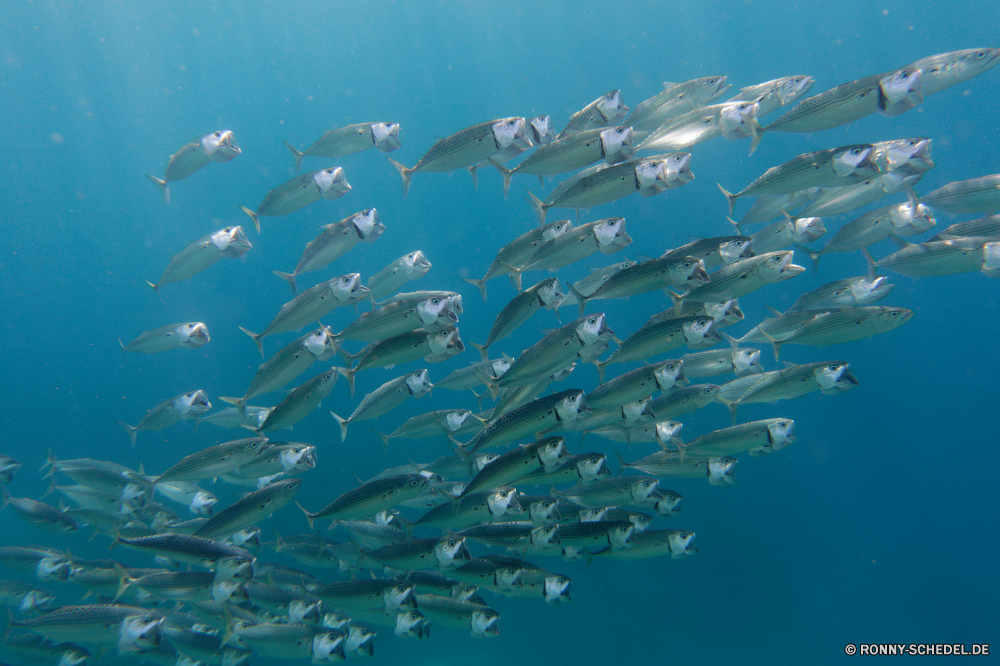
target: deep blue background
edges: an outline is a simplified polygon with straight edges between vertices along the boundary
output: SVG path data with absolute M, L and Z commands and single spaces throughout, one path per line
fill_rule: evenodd
M 405 200 L 396 172 L 373 150 L 340 160 L 354 189 L 338 202 L 320 202 L 282 219 L 265 218 L 258 238 L 236 205 L 255 207 L 267 191 L 295 175 L 284 140 L 303 149 L 327 129 L 358 121 L 399 121 L 403 146 L 392 157 L 412 165 L 436 139 L 493 117 L 549 113 L 559 129 L 570 114 L 612 88 L 631 106 L 658 92 L 661 82 L 725 73 L 735 89 L 780 76 L 809 73 L 817 82 L 812 93 L 942 51 L 996 45 L 996 1 L 963 5 L 960 11 L 930 2 L 632 2 L 246 3 L 8 2 L 0 10 L 0 97 L 4 158 L 0 163 L 0 280 L 2 284 L 3 452 L 25 462 L 11 494 L 38 497 L 47 484 L 34 474 L 49 447 L 60 457 L 110 458 L 157 473 L 183 455 L 239 435 L 208 426 L 141 433 L 133 451 L 114 421 L 138 422 L 148 407 L 184 391 L 202 387 L 212 397 L 241 394 L 261 359 L 236 325 L 261 331 L 290 293 L 269 271 L 290 270 L 318 227 L 374 205 L 389 230 L 299 284 L 358 270 L 364 279 L 406 252 L 421 248 L 435 266 L 415 288 L 453 288 L 466 296 L 460 327 L 465 341 L 484 341 L 495 314 L 515 292 L 503 278 L 490 282 L 488 305 L 460 277 L 481 277 L 498 248 L 536 224 L 524 192 L 542 193 L 535 179 L 518 178 L 504 201 L 499 174 L 484 168 L 477 192 L 466 175 L 417 174 Z M 663 484 L 686 495 L 684 513 L 669 525 L 695 530 L 701 555 L 681 561 L 566 563 L 545 559 L 540 564 L 574 577 L 573 603 L 565 608 L 499 598 L 500 640 L 476 643 L 461 632 L 438 628 L 431 640 L 407 643 L 380 631 L 377 659 L 405 658 L 417 663 L 541 664 L 639 659 L 646 663 L 823 663 L 842 659 L 844 644 L 863 642 L 989 642 L 996 637 L 997 464 L 997 282 L 971 274 L 915 281 L 900 275 L 888 304 L 915 309 L 913 321 L 888 335 L 827 349 L 788 346 L 782 356 L 793 361 L 848 359 L 862 386 L 848 394 L 742 408 L 741 418 L 794 417 L 799 443 L 767 459 L 742 459 L 735 487 L 713 488 L 698 480 Z M 746 142 L 713 141 L 693 148 L 694 183 L 649 199 L 633 197 L 595 209 L 586 219 L 623 215 L 636 243 L 618 256 L 593 258 L 558 274 L 572 280 L 613 259 L 659 254 L 694 237 L 730 233 L 716 181 L 733 190 L 798 153 L 856 142 L 933 136 L 936 167 L 917 188 L 923 193 L 953 180 L 1000 172 L 997 137 L 1000 71 L 989 71 L 894 119 L 873 117 L 811 136 L 769 134 L 751 159 Z M 417 365 L 362 373 L 354 399 L 344 383 L 288 437 L 317 444 L 321 466 L 307 476 L 297 499 L 312 509 L 385 467 L 445 455 L 443 441 L 393 441 L 386 456 L 365 421 L 341 444 L 328 408 L 348 416 L 365 392 Z M 186 243 L 230 223 L 247 226 L 254 248 L 240 260 L 220 262 L 192 280 L 162 288 L 165 306 L 145 286 Z M 142 174 L 162 174 L 168 156 L 190 138 L 221 128 L 233 129 L 244 154 L 172 185 L 169 207 Z M 823 282 L 864 272 L 861 257 L 837 255 L 806 274 L 742 300 L 747 319 L 734 335 Z M 124 359 L 117 342 L 168 322 L 206 321 L 213 341 L 200 350 Z M 622 338 L 669 303 L 658 293 L 599 304 Z M 0 514 L 3 543 L 69 545 L 74 551 L 103 557 L 103 543 L 34 532 L 8 512 Z M 387 432 L 412 414 L 454 406 L 476 407 L 470 396 L 435 390 L 433 396 L 408 403 L 373 425 Z M 495 350 L 516 354 L 556 321 L 542 312 Z M 684 422 L 687 438 L 730 424 L 724 408 L 714 404 Z M 293 506 L 279 514 L 283 532 L 307 529 Z M 433 380 L 475 359 L 466 354 L 430 369 Z M 588 366 L 562 386 L 593 387 L 597 372 Z M 338 310 L 326 321 L 337 330 L 352 320 L 354 311 Z M 295 337 L 288 334 L 264 341 L 269 354 Z M 305 171 L 332 161 L 306 158 Z M 212 487 L 227 502 L 232 490 Z M 593 437 L 585 446 L 611 448 Z M 651 451 L 636 445 L 627 458 Z

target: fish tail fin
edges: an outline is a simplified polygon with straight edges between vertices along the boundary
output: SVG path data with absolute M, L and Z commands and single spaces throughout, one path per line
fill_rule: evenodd
M 484 303 L 487 302 L 486 281 L 485 279 L 479 280 L 471 278 L 463 278 L 464 281 L 468 283 L 473 285 L 478 288 L 484 301 Z
M 527 200 L 533 207 L 539 220 L 540 227 L 543 227 L 545 223 L 546 211 L 544 204 L 539 198 L 529 191 Z
M 754 121 L 751 126 L 751 145 L 749 153 L 752 156 L 756 150 L 767 128 L 761 126 L 757 121 Z
M 46 471 L 45 477 L 54 475 L 55 471 L 55 464 L 57 463 L 57 459 L 51 448 L 48 448 L 46 456 L 46 461 L 39 470 L 39 472 Z
M 477 349 L 480 353 L 482 362 L 488 361 L 488 352 L 489 344 L 480 345 L 475 343 L 470 343 L 470 345 Z
M 239 208 L 251 218 L 253 222 L 255 229 L 258 234 L 260 233 L 260 225 L 259 218 L 258 214 L 248 208 L 244 206 L 240 205 Z
M 577 297 L 579 304 L 579 312 L 581 317 L 583 316 L 589 297 L 580 292 L 572 283 L 567 282 L 566 285 L 570 292 Z
M 738 347 L 738 340 L 734 338 L 728 334 L 720 331 L 719 333 L 722 338 L 728 343 L 734 352 Z
M 399 162 L 390 157 L 387 157 L 388 160 L 399 173 L 402 179 L 402 186 L 404 199 L 407 196 L 411 181 L 412 171 Z
M 146 177 L 149 179 L 161 189 L 165 203 L 168 204 L 170 203 L 170 199 L 169 188 L 166 181 L 162 179 L 157 178 L 151 175 L 146 174 Z
M 136 426 L 132 426 L 122 421 L 117 421 L 118 425 L 125 430 L 129 437 L 131 446 L 133 449 L 136 443 L 137 431 L 138 428 Z
M 264 355 L 262 347 L 262 335 L 254 333 L 243 327 L 239 326 L 238 328 L 243 332 L 254 340 L 258 347 L 261 357 L 264 358 Z
M 491 158 L 489 161 L 501 174 L 503 179 L 503 186 L 504 198 L 506 199 L 509 193 L 509 189 L 513 172 L 504 166 Z
M 310 530 L 312 531 L 315 517 L 307 510 L 297 501 L 295 503 L 305 516 L 308 522 Z M 275 552 L 277 552 L 283 547 L 284 543 L 276 529 L 275 534 L 276 539 L 275 546 Z
M 135 579 L 128 575 L 124 568 L 119 564 L 115 562 L 114 569 L 118 579 L 118 583 L 115 594 L 113 598 L 112 603 L 116 602 L 133 582 Z
M 732 425 L 736 426 L 736 419 L 738 407 L 738 401 L 732 401 L 727 406 L 730 413 Z M 683 455 L 683 451 L 679 448 L 681 458 Z
M 349 384 L 350 394 L 352 398 L 355 393 L 355 378 L 357 370 L 342 367 L 338 367 L 336 372 L 346 378 Z
M 279 271 L 271 271 L 272 274 L 286 281 L 290 286 L 292 290 L 294 295 L 297 295 L 297 291 L 296 276 L 294 273 L 291 274 Z
M 151 282 L 147 280 L 146 284 L 153 290 L 164 305 L 166 304 L 162 296 L 159 291 L 159 285 Z
M 5 602 L 3 605 L 5 613 L 4 613 L 6 624 L 4 628 L 4 633 L 3 637 L 5 641 L 13 628 L 20 626 L 19 624 L 13 615 L 8 605 Z
M 721 184 L 717 183 L 719 188 L 726 198 L 728 203 L 728 216 L 732 217 L 734 209 L 737 196 L 732 194 L 725 189 Z
M 390 439 L 390 436 L 385 434 L 381 432 L 376 429 L 371 430 L 382 439 L 383 445 L 383 452 L 384 454 L 387 450 L 388 443 Z
M 349 422 L 350 419 L 344 419 L 338 415 L 331 411 L 330 412 L 331 416 L 337 421 L 340 427 L 341 432 L 341 436 L 342 442 L 346 441 L 346 438 Z
M 338 345 L 335 345 L 335 351 L 340 358 L 350 367 L 353 362 L 354 355 L 348 352 Z
M 682 316 L 684 298 L 687 294 L 678 294 L 672 291 L 664 289 L 665 291 L 670 298 L 674 305 L 675 315 L 678 317 Z
M 305 153 L 299 151 L 291 145 L 286 141 L 283 141 L 287 148 L 290 150 L 294 157 L 295 161 L 296 173 L 300 172 L 302 159 Z
M 599 375 L 599 383 L 604 383 L 604 378 L 606 367 L 609 361 L 599 361 L 595 360 L 593 362 L 598 371 Z
M 822 250 L 818 251 L 815 251 L 801 244 L 796 244 L 796 248 L 806 253 L 812 262 L 813 271 L 818 273 L 818 267 L 820 259 L 822 255 Z
M 472 388 L 469 389 L 477 399 L 478 409 L 480 411 L 482 411 L 482 400 L 486 392 L 485 391 L 481 394 L 477 394 Z
M 743 235 L 741 230 L 740 223 L 734 221 L 731 217 L 727 217 L 728 222 L 733 226 L 735 231 L 737 235 Z
M 513 285 L 518 292 L 518 293 L 522 293 L 522 275 L 524 268 L 517 268 L 505 262 L 501 262 L 502 266 L 507 270 Z

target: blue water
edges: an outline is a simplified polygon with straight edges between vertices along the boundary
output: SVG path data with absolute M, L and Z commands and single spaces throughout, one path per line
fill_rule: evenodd
M 463 294 L 462 339 L 481 342 L 513 289 L 504 278 L 491 281 L 487 305 L 460 277 L 481 277 L 499 247 L 537 224 L 523 196 L 551 190 L 521 176 L 504 201 L 499 174 L 483 168 L 475 191 L 467 174 L 417 174 L 404 200 L 397 173 L 376 150 L 333 161 L 307 157 L 304 170 L 341 164 L 354 190 L 340 200 L 319 202 L 285 218 L 265 218 L 258 238 L 237 205 L 256 207 L 266 193 L 295 174 L 284 140 L 303 149 L 328 129 L 357 121 L 400 122 L 403 146 L 391 156 L 412 166 L 436 139 L 490 118 L 548 113 L 560 129 L 570 113 L 617 87 L 630 107 L 658 92 L 661 83 L 724 73 L 735 88 L 794 73 L 815 77 L 813 93 L 938 52 L 996 45 L 996 1 L 949 7 L 940 3 L 650 2 L 233 3 L 9 2 L 0 9 L 0 114 L 3 136 L 0 278 L 3 292 L 3 452 L 25 463 L 9 492 L 39 498 L 49 483 L 36 473 L 49 447 L 61 458 L 102 457 L 157 473 L 188 453 L 242 435 L 203 425 L 140 433 L 134 450 L 114 421 L 138 422 L 149 407 L 184 391 L 204 388 L 218 408 L 220 395 L 241 395 L 261 359 L 237 325 L 261 331 L 290 293 L 269 270 L 290 270 L 319 227 L 374 205 L 388 229 L 382 238 L 299 280 L 305 286 L 347 271 L 369 276 L 407 251 L 424 250 L 434 268 L 414 289 L 455 289 Z M 573 577 L 572 605 L 550 608 L 536 600 L 489 599 L 502 614 L 500 639 L 475 641 L 462 631 L 437 628 L 430 640 L 406 642 L 381 629 L 375 659 L 420 664 L 685 663 L 827 663 L 841 660 L 847 643 L 988 643 L 997 636 L 997 464 L 997 283 L 977 274 L 915 280 L 899 275 L 888 304 L 914 309 L 913 321 L 887 335 L 826 349 L 788 346 L 781 356 L 793 362 L 846 359 L 862 385 L 847 394 L 741 408 L 740 418 L 794 417 L 799 443 L 765 459 L 742 458 L 736 486 L 716 488 L 696 479 L 662 483 L 686 496 L 683 514 L 657 526 L 693 529 L 701 554 L 684 560 L 566 562 L 545 558 L 539 564 Z M 916 136 L 933 137 L 935 167 L 917 188 L 922 194 L 951 181 L 999 172 L 999 68 L 939 94 L 897 119 L 876 116 L 810 136 L 773 133 L 750 158 L 747 142 L 710 141 L 692 149 L 695 182 L 650 198 L 631 197 L 593 210 L 584 219 L 624 215 L 635 244 L 615 257 L 596 256 L 558 273 L 570 280 L 622 256 L 657 255 L 694 237 L 730 234 L 717 182 L 734 191 L 795 154 L 852 143 Z M 358 423 L 342 445 L 328 409 L 347 416 L 365 392 L 419 364 L 363 372 L 353 399 L 344 382 L 287 437 L 319 447 L 319 467 L 306 475 L 297 500 L 313 510 L 387 466 L 445 456 L 443 441 L 394 440 L 385 456 L 368 422 Z M 233 223 L 244 225 L 254 246 L 242 259 L 222 261 L 189 281 L 163 287 L 163 304 L 149 289 L 174 253 L 196 238 Z M 143 174 L 161 175 L 169 155 L 191 138 L 222 128 L 233 130 L 244 154 L 173 184 L 169 207 Z M 810 272 L 741 300 L 747 319 L 731 332 L 738 335 L 809 288 L 864 271 L 858 255 L 835 255 Z M 123 358 L 117 342 L 168 322 L 206 321 L 213 341 L 199 350 Z M 79 556 L 106 557 L 104 538 L 54 536 L 28 527 L 9 510 L 0 514 L 3 543 L 66 546 Z M 599 304 L 621 338 L 668 304 L 656 293 Z M 437 391 L 374 422 L 383 431 L 429 409 L 476 406 L 470 394 Z M 514 355 L 534 343 L 556 319 L 545 311 L 494 349 Z M 684 420 L 686 439 L 730 424 L 724 407 L 715 404 Z M 261 527 L 306 532 L 306 520 L 290 505 Z M 476 359 L 471 350 L 430 370 L 432 381 Z M 579 369 L 562 387 L 592 388 L 598 377 L 591 367 Z M 354 319 L 353 309 L 339 309 L 324 322 L 338 330 Z M 269 355 L 295 337 L 287 334 L 264 341 Z M 80 588 L 58 588 L 63 603 L 77 603 Z M 236 490 L 217 484 L 211 488 L 228 504 Z M 584 446 L 610 452 L 609 443 L 591 437 Z M 872 249 L 877 259 L 895 250 L 888 242 Z M 145 562 L 138 554 L 113 552 L 128 563 Z M 636 445 L 625 457 L 645 455 L 652 445 Z M 853 215 L 826 222 L 831 232 Z M 765 349 L 766 369 L 779 368 Z

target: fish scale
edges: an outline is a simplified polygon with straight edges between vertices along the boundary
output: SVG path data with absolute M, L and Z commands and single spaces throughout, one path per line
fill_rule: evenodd
M 421 169 L 426 170 L 432 170 L 428 165 L 436 161 L 445 162 L 445 165 L 436 165 L 433 170 L 450 171 L 467 165 L 464 157 L 462 163 L 455 166 L 450 166 L 445 159 L 461 153 L 462 149 L 468 149 L 469 142 L 484 143 L 488 139 L 495 153 L 497 148 L 493 135 L 492 129 L 494 124 L 506 119 L 497 119 L 471 126 L 460 131 L 435 143 L 410 171 L 416 172 Z
M 867 150 L 874 152 L 874 147 L 870 144 L 854 144 L 802 154 L 783 164 L 770 169 L 738 193 L 730 195 L 734 199 L 740 197 L 790 193 L 812 187 L 839 185 L 861 182 L 876 174 L 878 169 L 863 174 L 855 172 L 842 176 L 834 171 L 831 160 L 836 156 L 846 151 Z
M 359 352 L 361 359 L 353 370 L 352 374 L 366 368 L 391 366 L 418 359 L 430 353 L 428 337 L 439 333 L 430 333 L 424 329 L 420 328 L 386 339 L 372 343 Z M 457 328 L 451 326 L 448 330 L 457 332 Z
M 877 74 L 843 84 L 802 101 L 763 129 L 770 131 L 814 132 L 850 122 L 878 111 L 878 90 L 880 81 L 886 74 Z M 833 112 L 837 110 L 842 111 L 839 115 Z
M 538 249 L 553 239 L 558 237 L 573 229 L 573 224 L 568 220 L 559 220 L 547 223 L 520 236 L 503 247 L 491 263 L 484 277 L 480 280 L 469 278 L 463 278 L 464 281 L 477 287 L 486 302 L 486 294 L 485 283 L 494 277 L 509 273 L 509 266 L 520 267 L 526 263 Z
M 647 477 L 631 476 L 620 476 L 615 478 L 594 481 L 588 484 L 581 484 L 564 491 L 556 491 L 552 494 L 559 499 L 565 500 L 589 508 L 599 508 L 624 505 L 643 499 L 644 496 L 637 497 L 635 493 L 637 489 L 641 492 L 646 491 L 647 495 L 655 491 L 657 486 L 656 480 Z
M 623 405 L 634 400 L 651 395 L 657 390 L 669 390 L 670 387 L 660 387 L 655 373 L 666 366 L 677 367 L 676 376 L 681 379 L 684 375 L 684 365 L 678 360 L 666 360 L 630 371 L 601 384 L 587 394 L 588 406 L 594 409 L 598 409 Z
M 40 634 L 58 643 L 67 641 L 94 643 L 118 641 L 120 623 L 128 617 L 136 616 L 156 618 L 163 618 L 161 614 L 147 608 L 115 604 L 64 606 L 48 612 L 38 617 L 24 620 L 11 620 L 10 625 L 15 628 L 20 627 L 32 632 Z
M 983 265 L 983 246 L 988 242 L 998 241 L 998 237 L 971 237 L 928 242 L 918 245 L 908 245 L 875 264 L 876 268 L 882 268 L 913 277 L 927 277 L 979 271 Z
M 967 180 L 951 182 L 927 194 L 918 201 L 922 203 L 952 215 L 969 213 L 984 212 L 992 213 L 1000 209 L 1000 173 Z
M 341 339 L 376 342 L 419 328 L 424 325 L 417 310 L 419 301 L 415 302 L 396 301 L 362 314 L 358 319 L 350 324 L 334 337 Z M 428 299 L 440 301 L 442 299 Z
M 636 132 L 646 132 L 654 130 L 678 116 L 714 101 L 732 86 L 726 83 L 726 76 L 706 77 L 675 84 L 664 84 L 664 90 L 637 105 L 624 122 L 634 128 Z
M 167 481 L 193 481 L 220 476 L 252 462 L 262 454 L 271 450 L 268 439 L 263 437 L 236 440 L 217 445 L 187 456 L 156 478 L 156 483 Z
M 774 418 L 741 424 L 708 433 L 688 442 L 684 448 L 686 456 L 713 456 L 734 455 L 772 442 L 772 438 L 769 427 L 774 424 L 791 423 L 790 419 Z

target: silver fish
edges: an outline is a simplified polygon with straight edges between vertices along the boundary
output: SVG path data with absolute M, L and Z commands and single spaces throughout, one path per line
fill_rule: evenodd
M 384 449 L 391 438 L 400 438 L 417 439 L 431 437 L 443 434 L 450 439 L 454 438 L 454 433 L 462 428 L 469 419 L 476 419 L 475 415 L 468 409 L 447 409 L 445 410 L 438 410 L 410 418 L 394 431 L 387 435 L 374 430 L 383 441 Z M 434 387 L 440 387 L 439 383 Z
M 452 308 L 453 300 L 445 296 L 432 296 L 424 299 L 411 299 L 392 302 L 365 313 L 337 334 L 336 338 L 376 342 L 420 328 L 429 331 L 440 330 L 458 323 L 458 317 Z
M 435 143 L 413 168 L 408 168 L 391 158 L 387 158 L 402 176 L 404 198 L 408 192 L 411 178 L 414 173 L 425 172 L 449 172 L 476 164 L 513 145 L 530 147 L 531 143 L 525 132 L 525 119 L 521 117 L 511 117 L 481 123 L 464 129 Z M 473 177 L 475 183 L 475 171 Z
M 571 116 L 565 128 L 557 135 L 556 139 L 561 139 L 576 133 L 597 127 L 605 127 L 617 123 L 630 109 L 621 102 L 621 90 L 613 90 L 595 100 Z
M 496 257 L 491 263 L 485 275 L 482 279 L 463 278 L 464 281 L 477 287 L 486 303 L 486 282 L 494 277 L 508 273 L 511 266 L 517 268 L 523 266 L 535 253 L 541 246 L 573 229 L 573 224 L 568 220 L 558 220 L 544 225 L 540 228 L 535 228 L 512 241 L 499 250 Z
M 705 238 L 693 241 L 685 245 L 664 252 L 661 258 L 692 256 L 701 261 L 703 268 L 708 269 L 714 268 L 720 265 L 727 265 L 754 256 L 754 247 L 751 237 L 738 235 L 732 236 Z
M 374 147 L 385 154 L 402 146 L 399 137 L 399 124 L 392 122 L 366 122 L 352 124 L 326 132 L 308 148 L 301 153 L 287 142 L 284 143 L 292 153 L 295 159 L 296 172 L 300 170 L 303 157 L 308 156 L 336 158 L 364 151 Z
M 329 394 L 336 382 L 339 368 L 335 367 L 308 380 L 291 392 L 284 400 L 271 410 L 264 422 L 257 428 L 257 432 L 264 432 L 286 428 L 296 424 L 319 406 L 324 398 Z
M 163 274 L 155 284 L 147 281 L 148 285 L 156 292 L 162 285 L 187 279 L 204 270 L 222 258 L 237 258 L 243 255 L 252 247 L 240 226 L 231 226 L 212 233 L 199 239 L 188 245 L 180 252 L 173 256 Z
M 473 638 L 494 637 L 499 635 L 498 621 L 500 616 L 498 612 L 488 606 L 432 595 L 416 595 L 416 599 L 423 614 L 431 621 L 450 628 L 469 629 Z
M 663 91 L 637 105 L 626 119 L 625 124 L 632 126 L 637 133 L 647 133 L 684 114 L 711 103 L 727 91 L 732 86 L 726 83 L 725 75 L 695 79 L 681 83 L 663 83 Z
M 407 282 L 421 279 L 433 267 L 423 252 L 418 250 L 407 254 L 385 267 L 371 277 L 366 285 L 371 293 L 371 298 L 373 302 L 386 298 L 400 289 Z
M 749 137 L 759 132 L 757 120 L 759 109 L 756 99 L 730 102 L 702 107 L 684 114 L 661 126 L 650 134 L 637 146 L 635 150 L 677 150 L 684 149 L 720 136 L 729 140 L 736 140 Z
M 289 479 L 270 484 L 244 497 L 216 514 L 197 530 L 193 536 L 214 539 L 227 537 L 262 520 L 290 502 L 301 484 L 301 479 Z
M 581 350 L 598 341 L 607 340 L 614 336 L 614 332 L 608 327 L 603 312 L 575 320 L 550 333 L 521 354 L 499 381 L 498 385 L 502 387 L 533 382 L 539 376 L 554 372 L 568 365 Z
M 260 233 L 260 217 L 281 217 L 296 211 L 321 199 L 334 200 L 347 194 L 351 188 L 341 167 L 333 167 L 312 172 L 296 177 L 269 191 L 257 209 L 253 211 L 244 206 L 239 206 L 253 221 L 256 231 Z
M 570 455 L 566 447 L 564 438 L 556 436 L 543 439 L 515 448 L 503 454 L 488 464 L 474 476 L 462 493 L 462 497 L 485 490 L 490 491 L 505 485 L 537 470 L 552 471 L 562 465 Z
M 618 349 L 605 361 L 595 361 L 602 383 L 607 366 L 611 364 L 645 359 L 674 350 L 686 345 L 693 349 L 701 349 L 710 347 L 721 342 L 721 338 L 715 328 L 715 320 L 706 316 L 696 316 L 670 319 L 641 328 L 620 344 Z
M 561 423 L 569 423 L 576 419 L 585 408 L 585 397 L 583 391 L 571 389 L 541 398 L 516 408 L 491 422 L 464 447 L 467 451 L 477 452 L 487 448 L 503 445 L 533 434 L 547 430 Z
M 489 347 L 497 341 L 508 336 L 541 308 L 553 309 L 561 302 L 564 296 L 558 278 L 549 278 L 530 287 L 510 301 L 497 316 L 486 341 L 483 345 L 472 343 L 475 348 L 479 350 L 483 361 L 487 361 Z
M 328 328 L 323 327 L 301 337 L 280 350 L 258 370 L 243 397 L 238 399 L 220 398 L 242 409 L 251 398 L 277 390 L 294 380 L 315 362 L 329 360 L 338 349 Z
M 170 198 L 168 185 L 172 182 L 185 179 L 212 161 L 223 163 L 230 161 L 242 152 L 236 142 L 233 132 L 229 130 L 220 130 L 203 136 L 188 142 L 170 157 L 163 180 L 150 175 L 145 176 L 162 189 L 165 203 L 169 204 Z
M 779 450 L 796 441 L 794 434 L 794 420 L 782 418 L 770 418 L 746 423 L 715 431 L 691 440 L 683 447 L 685 456 L 695 457 L 705 459 L 718 456 L 730 456 L 760 448 L 767 447 L 771 452 Z
M 683 363 L 685 375 L 695 378 L 723 375 L 731 373 L 735 373 L 737 377 L 763 372 L 760 362 L 760 350 L 735 346 L 728 350 L 709 350 L 683 355 L 679 362 Z
M 46 531 L 61 534 L 65 534 L 77 531 L 81 526 L 80 522 L 71 515 L 42 502 L 28 498 L 11 497 L 4 492 L 0 500 L 0 508 L 10 505 L 17 515 L 30 525 Z
M 272 271 L 273 274 L 289 283 L 293 292 L 297 294 L 296 276 L 322 268 L 345 254 L 360 242 L 373 243 L 384 233 L 385 229 L 376 210 L 371 208 L 355 214 L 338 222 L 321 227 L 324 231 L 307 245 L 293 272 L 289 274 L 279 271 Z
M 995 277 L 996 257 L 997 237 L 970 237 L 928 242 L 919 245 L 907 244 L 898 251 L 876 263 L 876 267 L 915 277 L 923 277 L 949 275 L 982 270 L 987 276 Z
M 951 215 L 970 213 L 993 213 L 1000 210 L 1000 173 L 967 180 L 951 182 L 918 199 L 921 203 Z
M 420 398 L 433 388 L 426 369 L 422 369 L 414 372 L 408 373 L 387 382 L 371 393 L 367 394 L 348 419 L 342 418 L 331 411 L 330 413 L 340 426 L 342 441 L 346 440 L 348 426 L 355 421 L 373 419 L 393 409 L 410 397 Z
M 263 623 L 237 629 L 236 635 L 252 648 L 254 653 L 266 657 L 285 659 L 310 659 L 313 664 L 337 662 L 345 659 L 345 634 L 338 632 L 323 632 L 312 625 L 302 624 L 279 624 Z
M 822 255 L 840 252 L 852 252 L 884 240 L 892 236 L 905 237 L 922 233 L 935 226 L 936 221 L 930 209 L 925 205 L 906 202 L 871 211 L 844 225 L 824 247 L 817 252 L 808 252 L 815 263 Z
M 702 261 L 692 256 L 670 256 L 663 258 L 649 260 L 618 271 L 589 296 L 575 291 L 579 306 L 581 316 L 588 302 L 592 300 L 607 298 L 626 298 L 650 291 L 672 287 L 678 288 L 689 285 L 709 282 L 709 276 Z M 571 292 L 575 289 L 570 285 Z
M 354 395 L 356 373 L 367 368 L 378 367 L 390 367 L 422 358 L 429 363 L 439 362 L 465 350 L 464 344 L 459 337 L 459 328 L 449 327 L 439 331 L 429 332 L 420 328 L 369 345 L 359 353 L 350 357 L 352 361 L 359 357 L 358 365 L 352 369 L 338 368 L 338 372 L 348 379 L 351 396 Z
M 310 523 L 310 529 L 315 519 L 326 518 L 335 521 L 366 518 L 405 501 L 423 494 L 430 484 L 430 478 L 419 474 L 403 474 L 374 480 L 342 494 L 321 510 L 312 513 L 304 511 Z
M 173 324 L 143 332 L 126 344 L 122 345 L 123 351 L 147 354 L 157 353 L 179 348 L 188 349 L 196 349 L 210 342 L 210 336 L 207 326 L 201 322 L 187 322 L 189 323 Z
M 754 253 L 763 254 L 784 249 L 792 244 L 804 244 L 815 241 L 824 235 L 827 230 L 821 217 L 796 217 L 777 222 L 767 226 L 751 236 Z
M 174 481 L 195 481 L 217 477 L 231 472 L 244 465 L 252 462 L 271 450 L 272 446 L 267 438 L 255 437 L 227 442 L 211 447 L 185 457 L 155 479 L 155 483 Z
M 676 303 L 684 300 L 702 302 L 717 302 L 740 298 L 767 285 L 792 278 L 804 271 L 804 268 L 792 263 L 793 251 L 783 250 L 759 255 L 727 265 L 712 274 L 710 282 L 696 287 L 681 295 L 673 297 Z
M 789 366 L 782 370 L 764 373 L 755 377 L 746 377 L 735 380 L 722 386 L 716 399 L 728 407 L 734 423 L 739 405 L 762 402 L 772 403 L 785 399 L 793 399 L 818 390 L 825 395 L 836 395 L 856 387 L 859 381 L 849 372 L 849 363 L 832 361 Z M 734 391 L 729 390 L 730 383 L 736 386 Z M 722 454 L 730 454 L 728 450 Z
M 587 394 L 587 404 L 592 409 L 605 409 L 621 406 L 631 401 L 652 395 L 657 390 L 665 393 L 677 386 L 687 383 L 684 362 L 679 360 L 666 360 L 639 368 L 623 374 L 610 381 L 600 384 Z
M 994 48 L 969 49 L 938 54 L 918 60 L 908 65 L 907 68 L 921 71 L 921 85 L 924 95 L 936 93 L 965 81 L 985 71 L 1000 62 L 1000 49 Z
M 135 446 L 137 431 L 142 430 L 161 430 L 171 426 L 183 419 L 194 419 L 212 408 L 205 391 L 197 390 L 176 396 L 159 404 L 148 411 L 138 425 L 132 426 L 118 420 L 118 425 L 124 429 L 129 437 L 131 446 Z
M 767 115 L 786 105 L 796 101 L 809 92 L 815 81 L 812 77 L 805 75 L 797 75 L 772 80 L 752 86 L 742 88 L 740 93 L 727 101 L 732 102 L 757 100 L 759 118 Z
M 903 308 L 880 306 L 865 306 L 840 310 L 829 310 L 815 311 L 815 316 L 782 340 L 772 340 L 776 361 L 781 345 L 790 343 L 820 346 L 849 342 L 888 332 L 907 322 L 913 316 L 913 311 Z
M 524 261 L 522 266 L 506 265 L 516 288 L 521 291 L 521 276 L 524 271 L 535 270 L 553 270 L 576 262 L 598 251 L 604 254 L 612 254 L 628 246 L 632 241 L 625 228 L 625 218 L 605 218 L 571 229 L 542 245 Z

